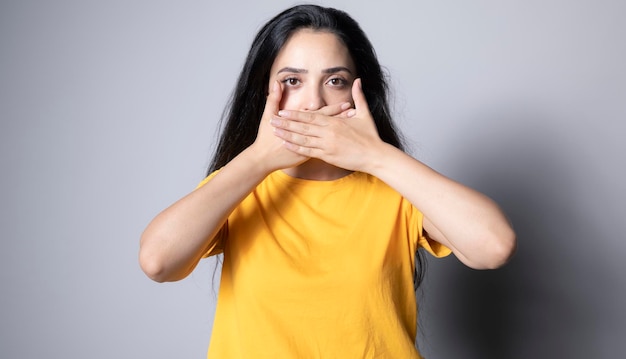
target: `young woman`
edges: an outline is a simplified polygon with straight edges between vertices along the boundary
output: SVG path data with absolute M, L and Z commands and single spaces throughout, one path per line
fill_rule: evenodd
M 442 175 L 402 151 L 402 143 L 389 115 L 386 82 L 371 44 L 356 22 L 342 11 L 305 4 L 288 9 L 269 21 L 258 33 L 252 45 L 225 117 L 226 123 L 206 180 L 195 190 L 163 211 L 149 224 L 141 238 L 140 263 L 147 276 L 159 282 L 184 279 L 203 257 L 223 253 L 224 259 L 209 358 L 421 358 L 415 346 L 417 319 L 414 279 L 421 269 L 417 254 L 420 247 L 438 257 L 453 253 L 465 264 L 478 270 L 503 266 L 515 248 L 515 236 L 505 216 L 491 199 Z

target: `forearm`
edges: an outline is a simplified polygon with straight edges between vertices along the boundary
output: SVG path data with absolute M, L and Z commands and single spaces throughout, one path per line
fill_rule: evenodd
M 156 216 L 143 232 L 140 243 L 140 264 L 145 273 L 153 279 L 160 282 L 180 280 L 188 275 L 195 267 L 206 251 L 213 243 L 217 234 L 234 208 L 266 177 L 270 170 L 259 165 L 263 163 L 253 151 L 249 149 L 244 151 L 223 168 L 206 184 L 176 202 Z
M 373 156 L 367 171 L 385 182 L 404 196 L 424 214 L 424 225 L 430 237 L 449 247 L 462 262 L 473 268 L 481 269 L 498 267 L 506 262 L 515 248 L 515 236 L 509 222 L 497 204 L 486 196 L 444 176 L 392 146 L 383 143 Z

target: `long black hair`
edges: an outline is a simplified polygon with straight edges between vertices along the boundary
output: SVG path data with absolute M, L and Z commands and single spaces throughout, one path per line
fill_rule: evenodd
M 340 10 L 314 5 L 299 5 L 281 12 L 265 24 L 255 36 L 230 100 L 224 111 L 221 120 L 223 126 L 215 152 L 207 170 L 207 175 L 224 166 L 255 141 L 265 106 L 271 68 L 277 55 L 291 35 L 302 28 L 328 32 L 337 36 L 348 49 L 356 68 L 356 76 L 361 79 L 363 91 L 380 137 L 385 142 L 404 150 L 403 138 L 392 121 L 388 101 L 388 83 L 371 43 L 357 22 L 346 13 Z M 423 277 L 423 267 L 424 261 L 419 250 L 416 256 L 414 279 L 416 290 Z
M 347 48 L 355 64 L 357 77 L 361 78 L 364 93 L 381 139 L 397 148 L 404 149 L 403 142 L 391 119 L 388 103 L 388 85 L 371 43 L 356 21 L 343 11 L 314 5 L 299 5 L 283 11 L 265 24 L 255 37 L 244 64 L 234 91 L 221 119 L 224 124 L 214 156 L 207 170 L 207 175 L 225 165 L 255 141 L 265 104 L 271 68 L 278 53 L 289 38 L 296 31 L 304 28 L 333 33 L 340 39 Z

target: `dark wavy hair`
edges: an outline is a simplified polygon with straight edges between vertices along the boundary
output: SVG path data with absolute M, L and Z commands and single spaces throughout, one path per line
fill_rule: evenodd
M 391 119 L 388 101 L 388 83 L 371 43 L 357 22 L 346 13 L 340 10 L 314 5 L 299 5 L 281 12 L 265 24 L 255 36 L 240 74 L 235 88 L 220 120 L 221 131 L 215 152 L 207 170 L 207 175 L 224 166 L 255 141 L 265 106 L 271 68 L 277 55 L 292 34 L 301 29 L 329 32 L 337 36 L 348 49 L 356 68 L 356 76 L 361 79 L 363 91 L 380 137 L 385 142 L 404 150 L 404 140 Z M 416 268 L 414 279 L 416 290 L 423 277 L 423 260 L 419 251 L 416 257 Z

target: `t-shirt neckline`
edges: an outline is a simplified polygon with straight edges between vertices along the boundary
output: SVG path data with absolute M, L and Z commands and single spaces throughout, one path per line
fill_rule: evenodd
M 289 184 L 308 186 L 319 187 L 332 187 L 341 185 L 361 175 L 362 173 L 355 171 L 337 179 L 329 180 L 316 180 L 299 178 L 291 176 L 286 173 L 282 170 L 278 170 L 269 175 L 274 177 L 282 182 Z

